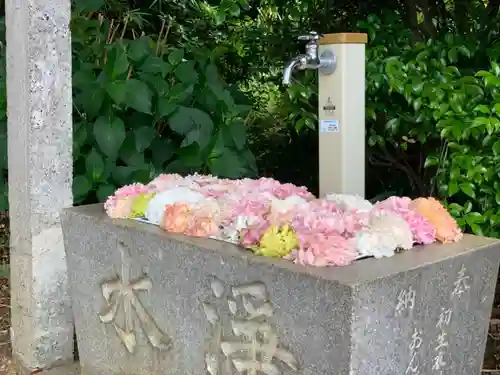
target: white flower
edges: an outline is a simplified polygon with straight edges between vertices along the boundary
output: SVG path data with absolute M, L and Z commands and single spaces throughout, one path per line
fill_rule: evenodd
M 353 210 L 360 211 L 369 211 L 373 208 L 373 204 L 367 200 L 358 195 L 342 194 L 335 194 L 327 194 L 325 197 L 326 200 L 335 204 L 341 209 L 345 211 L 349 211 Z
M 254 224 L 257 220 L 259 219 L 253 216 L 236 216 L 231 224 L 222 228 L 220 232 L 218 237 L 212 237 L 212 238 L 235 244 L 239 244 L 239 236 L 242 229 L 245 229 Z
M 280 199 L 274 198 L 271 199 L 271 209 L 273 213 L 284 213 L 299 205 L 307 204 L 308 202 L 302 198 L 296 195 L 292 195 L 284 199 Z
M 378 259 L 394 255 L 396 249 L 400 248 L 405 249 L 411 249 L 413 245 L 413 238 L 410 227 L 406 221 L 397 215 L 387 211 L 379 210 L 381 211 L 375 211 L 370 214 L 369 224 L 367 228 L 361 231 L 356 234 L 356 246 L 357 250 L 361 256 L 372 256 Z
M 159 225 L 164 214 L 165 209 L 165 205 L 181 202 L 189 203 L 193 204 L 201 201 L 205 199 L 202 194 L 186 187 L 178 187 L 169 189 L 157 194 L 150 200 L 145 213 L 146 217 L 152 224 Z

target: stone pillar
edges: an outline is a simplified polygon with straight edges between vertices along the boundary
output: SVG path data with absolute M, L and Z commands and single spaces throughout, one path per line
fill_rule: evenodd
M 47 369 L 73 359 L 73 321 L 68 290 L 67 269 L 59 216 L 61 209 L 72 205 L 72 117 L 70 15 L 70 0 L 6 0 L 8 124 L 9 198 L 10 212 L 11 250 L 12 338 L 14 359 L 26 370 Z

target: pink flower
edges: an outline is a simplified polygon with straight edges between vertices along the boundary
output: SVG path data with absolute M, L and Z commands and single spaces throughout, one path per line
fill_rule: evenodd
M 253 196 L 247 197 L 241 197 L 238 199 L 233 199 L 231 214 L 232 217 L 239 216 L 247 216 L 264 217 L 270 210 L 270 202 L 267 200 Z
M 388 198 L 375 204 L 375 207 L 392 211 L 397 211 L 402 209 L 404 210 L 408 210 L 409 206 L 412 201 L 411 199 L 407 197 L 402 197 L 392 196 Z
M 217 184 L 223 181 L 214 176 L 210 175 L 201 175 L 196 173 L 193 175 L 191 175 L 184 179 L 192 181 L 200 186 L 204 186 L 213 184 Z
M 314 199 L 314 196 L 308 191 L 306 187 L 299 187 L 289 183 L 283 184 L 271 178 L 261 178 L 257 180 L 252 180 L 246 179 L 242 180 L 242 184 L 244 188 L 250 191 L 257 191 L 261 193 L 267 192 L 271 194 L 275 197 L 280 199 L 284 199 L 290 196 L 295 195 L 307 200 Z
M 149 193 L 148 187 L 142 184 L 138 183 L 133 183 L 135 184 L 126 185 L 120 188 L 115 191 L 114 195 L 108 197 L 108 198 L 104 204 L 104 208 L 108 215 L 113 218 L 125 218 L 131 215 L 132 210 L 133 198 L 141 194 Z
M 240 243 L 246 247 L 258 244 L 260 240 L 264 234 L 270 226 L 270 223 L 266 220 L 262 218 L 256 218 L 253 223 L 244 228 L 240 229 Z
M 331 202 L 337 206 L 341 209 L 345 211 L 370 211 L 374 206 L 367 200 L 357 195 L 343 194 L 329 194 L 325 196 L 325 200 Z
M 320 267 L 331 266 L 343 266 L 352 263 L 357 257 L 357 253 L 353 241 L 342 236 L 333 234 L 328 236 L 314 235 L 307 237 L 299 237 L 301 244 L 300 249 L 291 253 L 286 259 L 292 260 L 297 264 Z
M 148 188 L 152 191 L 157 192 L 161 192 L 177 187 L 188 187 L 194 189 L 199 188 L 199 185 L 192 181 L 184 178 L 177 174 L 161 174 L 153 180 L 148 184 Z
M 418 212 L 410 209 L 411 199 L 407 197 L 390 197 L 385 200 L 377 203 L 375 206 L 375 210 L 383 210 L 392 212 L 402 217 L 409 225 L 413 236 L 414 243 L 421 244 L 429 244 L 435 242 L 436 238 L 436 230 L 432 224 L 422 215 Z

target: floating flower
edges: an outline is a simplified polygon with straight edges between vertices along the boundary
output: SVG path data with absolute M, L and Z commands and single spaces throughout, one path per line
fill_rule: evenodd
M 188 230 L 192 212 L 191 211 L 189 205 L 185 203 L 176 202 L 172 204 L 168 204 L 164 206 L 164 214 L 161 221 L 160 226 L 164 230 L 171 232 L 184 234 Z
M 178 187 L 186 187 L 199 188 L 199 185 L 196 185 L 193 181 L 185 179 L 181 175 L 177 174 L 160 174 L 147 185 L 150 191 L 158 192 L 162 192 Z
M 184 234 L 196 237 L 212 237 L 216 236 L 219 230 L 218 226 L 210 215 L 202 216 L 196 214 L 192 216 L 188 227 Z
M 412 232 L 414 243 L 421 244 L 429 244 L 435 242 L 436 238 L 436 231 L 434 226 L 422 215 L 418 212 L 410 209 L 411 199 L 407 197 L 390 197 L 385 200 L 375 204 L 375 210 L 387 210 L 401 216 L 408 224 Z
M 401 217 L 389 211 L 379 210 L 371 214 L 368 227 L 356 234 L 356 246 L 357 250 L 361 256 L 372 256 L 378 259 L 394 255 L 395 251 L 400 248 L 406 250 L 412 248 L 413 244 L 413 237 L 408 223 Z
M 246 217 L 242 216 L 242 218 L 245 218 L 248 225 L 245 227 L 240 229 L 240 243 L 246 247 L 250 247 L 258 244 L 260 240 L 266 231 L 270 227 L 270 223 L 265 219 L 253 216 L 254 217 Z
M 137 196 L 132 199 L 131 213 L 129 217 L 132 218 L 140 218 L 145 217 L 145 213 L 147 209 L 150 200 L 154 197 L 155 193 L 152 193 L 148 194 L 141 194 Z
M 358 255 L 355 249 L 355 244 L 351 239 L 347 239 L 340 235 L 336 234 L 326 236 L 318 235 L 300 236 L 300 248 L 285 258 L 294 261 L 294 263 L 306 266 L 326 267 L 327 266 L 342 266 L 350 264 L 356 259 Z
M 259 255 L 285 258 L 305 266 L 343 266 L 351 263 L 360 256 L 373 256 L 377 258 L 392 256 L 397 249 L 410 249 L 414 243 L 428 244 L 434 242 L 436 237 L 442 242 L 458 241 L 463 236 L 455 222 L 441 204 L 433 198 L 420 198 L 413 201 L 407 197 L 390 197 L 373 205 L 360 196 L 344 194 L 328 194 L 325 199 L 316 199 L 306 188 L 282 183 L 270 178 L 232 180 L 196 174 L 185 177 L 175 174 L 161 174 L 148 184 L 131 184 L 117 190 L 103 205 L 107 213 L 111 218 L 137 218 L 146 217 L 148 221 L 168 231 L 192 236 L 218 239 L 247 247 Z
M 113 196 L 109 197 L 104 206 L 107 214 L 111 218 L 115 219 L 120 218 L 124 219 L 130 217 L 132 213 L 133 197 L 117 197 Z
M 409 206 L 412 201 L 410 198 L 406 197 L 401 197 L 393 196 L 381 201 L 377 202 L 374 207 L 392 211 L 407 210 L 409 209 Z
M 253 248 L 255 254 L 270 257 L 274 257 L 278 258 L 283 257 L 291 253 L 294 249 L 298 248 L 299 242 L 296 234 L 292 228 L 288 225 L 280 226 L 272 225 L 263 234 L 259 242 L 259 246 Z
M 373 207 L 372 203 L 357 195 L 341 194 L 328 194 L 327 194 L 324 199 L 334 204 L 342 210 L 347 211 L 370 211 Z
M 132 216 L 132 212 L 133 198 L 138 196 L 149 192 L 148 187 L 142 184 L 138 183 L 128 185 L 124 186 L 116 190 L 114 194 L 108 198 L 104 204 L 105 212 L 112 218 L 129 218 Z
M 139 183 L 132 183 L 134 184 L 126 185 L 116 190 L 114 196 L 119 197 L 137 196 L 137 195 L 149 192 L 149 188 L 143 184 Z
M 200 193 L 186 187 L 175 187 L 177 188 L 172 188 L 157 194 L 149 201 L 145 214 L 146 217 L 151 224 L 159 225 L 164 215 L 166 205 L 181 202 L 194 204 L 205 199 L 205 197 Z
M 450 243 L 459 241 L 463 236 L 461 231 L 456 222 L 439 201 L 432 197 L 427 198 L 419 198 L 412 201 L 409 207 L 417 212 L 418 212 L 423 216 L 435 227 L 436 233 L 436 238 L 443 243 Z

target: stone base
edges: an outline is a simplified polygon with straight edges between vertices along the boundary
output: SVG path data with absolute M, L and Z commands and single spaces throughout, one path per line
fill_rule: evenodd
M 346 267 L 322 268 L 303 267 L 284 260 L 259 257 L 232 245 L 212 240 L 191 238 L 167 233 L 153 226 L 132 221 L 108 219 L 100 204 L 65 210 L 62 217 L 81 367 L 85 375 L 232 375 L 236 374 L 367 375 L 438 374 L 471 375 L 480 373 L 500 259 L 500 242 L 490 238 L 467 236 L 460 243 L 421 247 L 384 260 L 366 259 Z
M 50 369 L 35 372 L 31 369 L 26 368 L 16 356 L 13 356 L 12 361 L 12 370 L 14 372 L 10 375 L 18 374 L 19 375 L 32 375 L 36 374 L 45 375 L 81 375 L 80 364 L 77 362 L 62 364 L 59 365 Z

